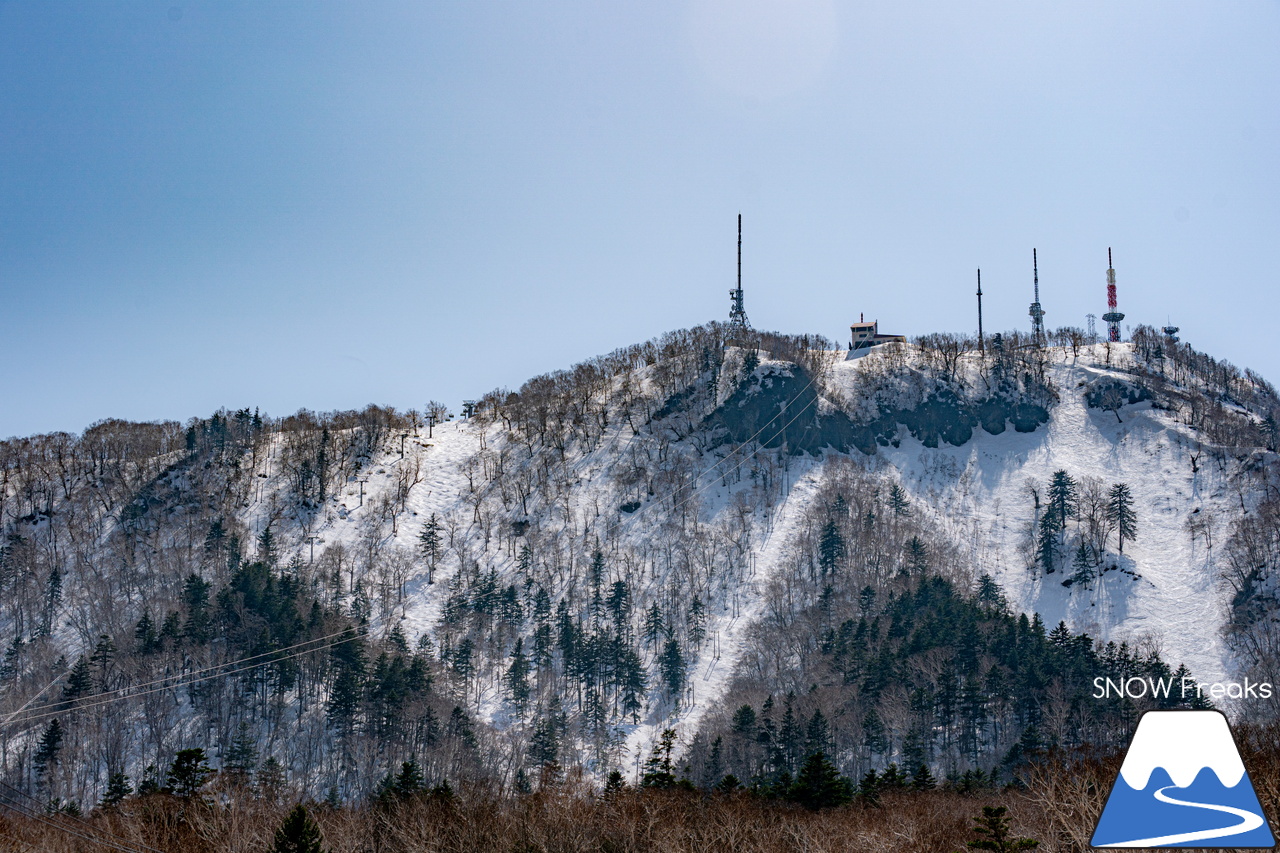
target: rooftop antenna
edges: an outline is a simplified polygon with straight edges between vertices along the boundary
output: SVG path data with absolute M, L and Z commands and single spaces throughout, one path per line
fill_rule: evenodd
M 978 285 L 977 292 L 978 316 L 978 341 L 980 353 L 985 353 L 983 336 L 982 313 L 981 273 L 979 268 L 977 271 L 977 281 Z
M 1044 312 L 1040 304 L 1038 286 L 1038 261 L 1035 247 L 1033 249 L 1034 300 L 1029 309 L 1029 314 L 1032 320 L 1033 343 L 1038 346 L 1043 346 L 1045 342 L 1045 336 L 1043 322 Z
M 1111 253 L 1110 246 L 1108 252 L 1107 288 L 1108 304 L 1108 313 L 1104 314 L 1102 318 L 1108 325 L 1108 341 L 1117 342 L 1121 341 L 1120 322 L 1124 319 L 1125 315 L 1117 310 L 1117 299 L 1115 277 L 1115 272 L 1112 264 Z
M 730 325 L 741 330 L 748 329 L 749 323 L 745 311 L 741 279 L 742 261 L 742 214 L 738 213 L 738 260 L 737 283 L 736 289 L 730 291 L 731 301 L 731 308 L 729 316 Z

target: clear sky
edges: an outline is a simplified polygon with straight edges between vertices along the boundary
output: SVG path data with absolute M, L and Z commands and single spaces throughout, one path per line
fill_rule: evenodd
M 383 403 L 405 408 L 472 397 L 666 331 L 726 317 L 736 262 L 736 214 L 744 214 L 743 275 L 748 316 L 757 328 L 820 333 L 842 342 L 860 311 L 894 334 L 975 329 L 974 269 L 982 267 L 987 331 L 1028 326 L 1032 247 L 1038 248 L 1046 324 L 1084 326 L 1086 313 L 1104 314 L 1106 253 L 1112 247 L 1125 323 L 1179 324 L 1188 343 L 1278 381 L 1276 239 L 1280 229 L 1280 4 L 1269 2 L 833 3 L 821 0 L 610 3 L 428 2 L 0 2 L 0 436 L 82 428 L 103 417 L 182 420 L 226 407 L 258 406 L 273 415 Z

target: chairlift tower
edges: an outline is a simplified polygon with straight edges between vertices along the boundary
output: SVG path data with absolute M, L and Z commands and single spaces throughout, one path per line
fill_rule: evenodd
M 744 331 L 750 327 L 745 310 L 741 278 L 742 264 L 742 216 L 739 212 L 738 219 L 738 251 L 737 288 L 729 291 L 731 298 L 731 309 L 729 315 L 729 324 L 737 330 Z
M 1117 298 L 1115 278 L 1115 273 L 1111 258 L 1111 247 L 1108 251 L 1108 259 L 1109 267 L 1107 273 L 1108 313 L 1104 314 L 1102 318 L 1108 325 L 1108 338 L 1110 342 L 1117 342 L 1121 341 L 1120 322 L 1124 319 L 1125 315 L 1117 310 Z
M 1033 247 L 1033 265 L 1034 299 L 1029 308 L 1029 314 L 1032 320 L 1033 345 L 1044 346 L 1046 342 L 1046 338 L 1044 330 L 1043 319 L 1045 313 L 1041 306 L 1039 298 L 1038 279 L 1038 262 L 1036 250 Z

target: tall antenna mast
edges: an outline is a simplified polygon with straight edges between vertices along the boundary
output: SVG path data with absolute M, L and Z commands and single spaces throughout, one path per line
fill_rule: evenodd
M 1045 342 L 1045 336 L 1043 322 L 1044 312 L 1040 304 L 1038 286 L 1038 260 L 1035 247 L 1033 250 L 1034 300 L 1029 309 L 1029 314 L 1032 320 L 1033 330 L 1033 343 L 1038 346 L 1043 346 Z
M 983 337 L 982 312 L 981 272 L 979 267 L 977 271 L 977 281 L 978 285 L 977 292 L 978 316 L 978 341 L 980 353 L 985 353 Z
M 1119 323 L 1124 319 L 1125 315 L 1117 310 L 1117 296 L 1114 270 L 1111 257 L 1111 250 L 1109 246 L 1108 251 L 1107 291 L 1108 301 L 1108 313 L 1104 314 L 1102 318 L 1108 325 L 1108 338 L 1110 342 L 1117 342 L 1121 340 Z
M 729 321 L 731 326 L 744 330 L 750 326 L 745 311 L 741 278 L 742 262 L 742 214 L 738 213 L 738 262 L 737 287 L 729 292 L 731 297 L 731 308 L 729 316 Z

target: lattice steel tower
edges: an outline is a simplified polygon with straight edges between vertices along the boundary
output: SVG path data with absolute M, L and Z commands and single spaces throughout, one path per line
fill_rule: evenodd
M 1040 304 L 1038 284 L 1038 261 L 1035 247 L 1033 250 L 1034 301 L 1030 304 L 1029 313 L 1032 320 L 1033 343 L 1041 347 L 1047 342 L 1044 330 L 1043 319 L 1045 313 Z
M 1117 310 L 1117 296 L 1114 270 L 1111 257 L 1111 249 L 1109 246 L 1108 251 L 1107 291 L 1108 303 L 1108 312 L 1101 317 L 1108 325 L 1108 338 L 1110 342 L 1117 342 L 1121 341 L 1120 328 L 1120 322 L 1124 319 L 1125 315 Z
M 985 353 L 983 333 L 982 312 L 982 301 L 981 278 L 980 267 L 977 271 L 977 284 L 978 326 L 978 344 L 980 353 Z
M 742 215 L 738 214 L 738 257 L 737 288 L 729 291 L 731 298 L 731 309 L 729 315 L 729 321 L 732 326 L 745 330 L 750 327 L 744 307 L 743 291 L 741 282 L 742 260 Z

